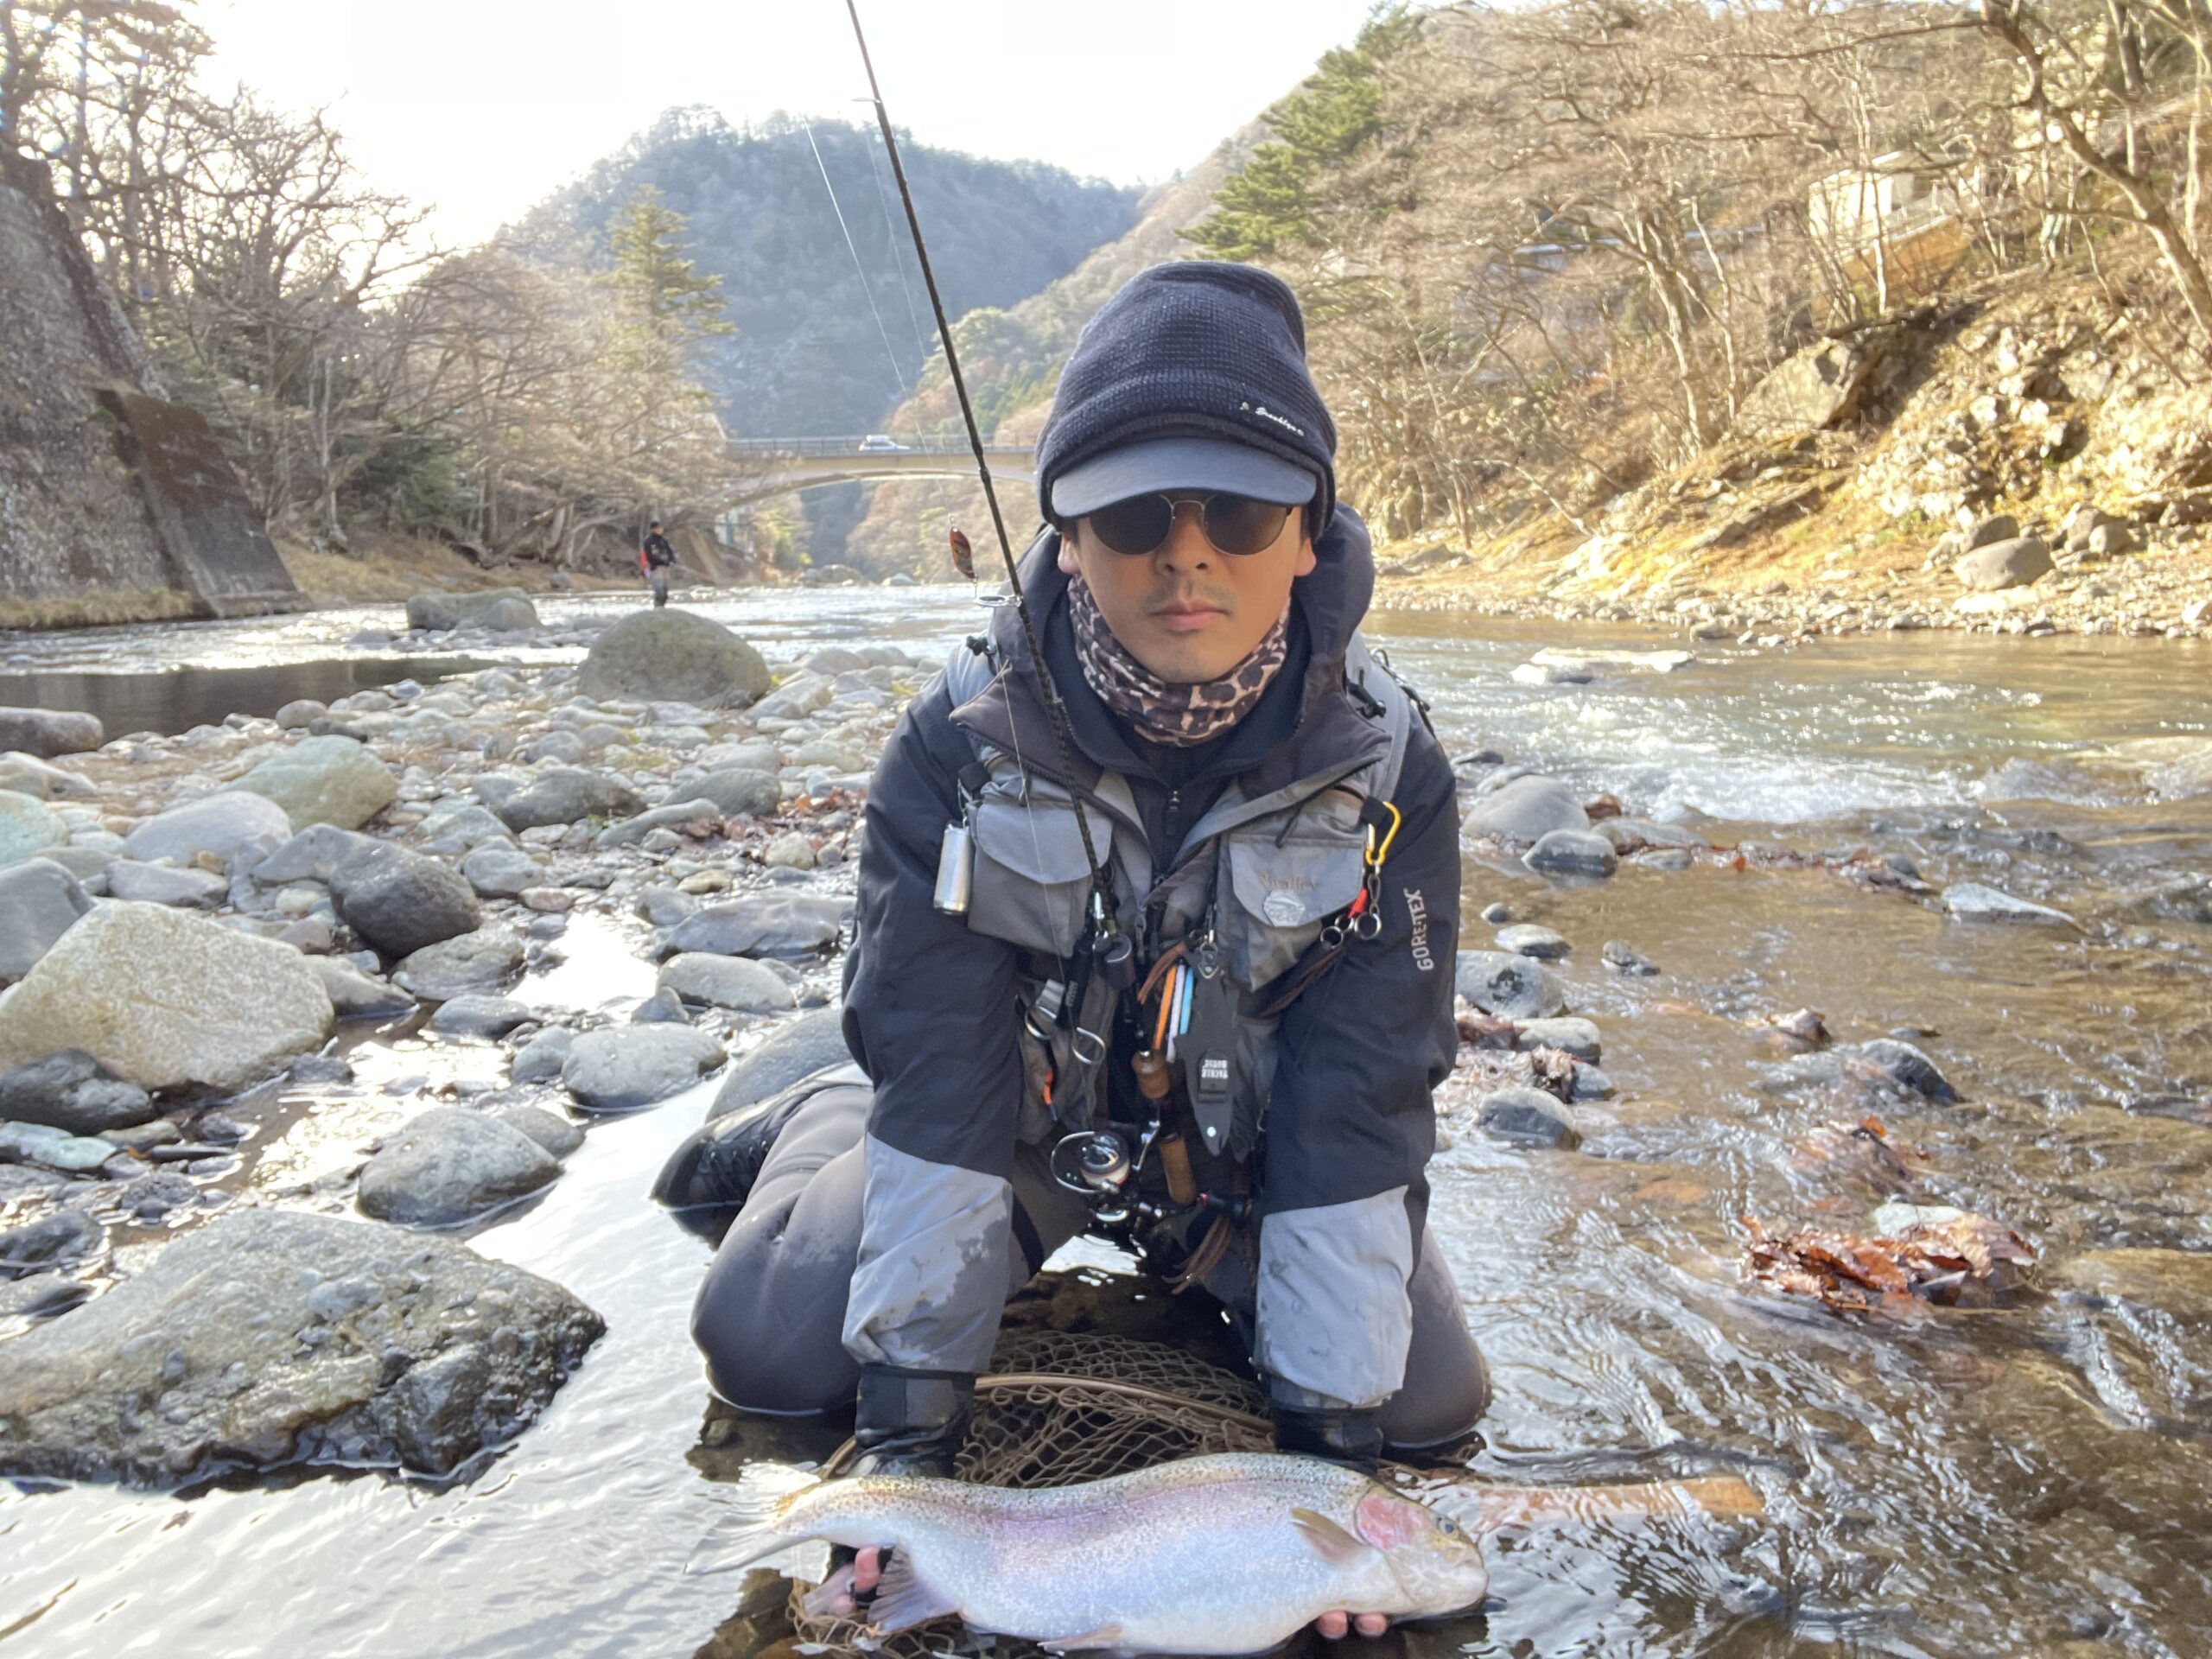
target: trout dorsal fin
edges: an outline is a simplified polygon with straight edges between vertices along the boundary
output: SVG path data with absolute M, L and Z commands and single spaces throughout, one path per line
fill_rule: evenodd
M 1334 1521 L 1310 1509 L 1300 1507 L 1291 1510 L 1292 1522 L 1300 1534 L 1324 1559 L 1338 1565 L 1350 1564 L 1372 1548 Z

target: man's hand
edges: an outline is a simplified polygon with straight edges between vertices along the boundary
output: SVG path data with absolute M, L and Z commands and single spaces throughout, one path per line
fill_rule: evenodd
M 852 1564 L 850 1585 L 852 1598 L 849 1606 L 840 1600 L 837 1615 L 849 1617 L 861 1611 L 880 1581 L 886 1550 L 877 1546 L 860 1548 Z M 1362 1613 L 1354 1618 L 1343 1610 L 1331 1610 L 1314 1620 L 1314 1630 L 1325 1639 L 1338 1640 L 1355 1630 L 1363 1637 L 1382 1637 L 1388 1626 L 1388 1618 L 1382 1614 Z

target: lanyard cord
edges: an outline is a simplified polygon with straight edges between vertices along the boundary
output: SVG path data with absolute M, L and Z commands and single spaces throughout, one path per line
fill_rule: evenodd
M 846 0 L 871 91 L 871 97 L 925 285 L 1001 550 L 1013 600 L 1031 655 L 1032 664 L 1063 772 L 1075 798 L 1074 815 L 1091 882 L 1091 928 L 1102 937 L 1115 933 L 1115 901 L 1111 886 L 1101 866 L 1077 784 L 1071 721 L 1044 663 L 1040 642 L 1016 566 L 980 433 L 887 111 L 881 96 L 855 0 Z

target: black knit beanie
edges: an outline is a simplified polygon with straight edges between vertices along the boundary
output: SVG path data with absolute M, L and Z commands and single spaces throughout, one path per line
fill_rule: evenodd
M 1036 452 L 1040 510 L 1056 524 L 1050 495 L 1054 479 L 1077 463 L 1133 441 L 1184 435 L 1227 439 L 1262 450 L 1311 471 L 1318 480 L 1306 533 L 1318 541 L 1334 511 L 1335 427 L 1306 365 L 1304 323 L 1295 296 L 1282 280 L 1256 267 L 1224 262 L 1191 259 L 1153 266 L 1133 277 L 1084 326 L 1064 372 Z

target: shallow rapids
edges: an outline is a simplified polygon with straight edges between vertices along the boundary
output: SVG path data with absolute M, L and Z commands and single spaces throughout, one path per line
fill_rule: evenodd
M 1497 1544 L 1485 1615 L 1386 1639 L 1421 1655 L 1891 1656 L 2196 1656 L 2212 1640 L 2212 901 L 2186 896 L 2212 869 L 2212 796 L 2160 802 L 2145 782 L 2146 740 L 2212 739 L 2212 650 L 2186 642 L 1897 634 L 1764 652 L 1707 642 L 1675 674 L 1598 670 L 1592 684 L 1522 685 L 1509 672 L 1543 645 L 1681 646 L 1679 636 L 1427 615 L 1377 618 L 1370 634 L 1427 696 L 1454 755 L 1488 749 L 1725 843 L 1901 855 L 1934 887 L 1975 880 L 2066 912 L 2075 926 L 1955 921 L 1931 899 L 1855 885 L 1827 868 L 1624 868 L 1606 882 L 1555 886 L 1507 859 L 1467 861 L 1461 945 L 1489 948 L 1488 905 L 1563 933 L 1567 1003 L 1600 1027 L 1613 1099 L 1578 1107 L 1580 1151 L 1518 1151 L 1475 1128 L 1465 1082 L 1448 1087 L 1432 1213 L 1497 1383 L 1478 1471 L 1503 1482 L 1597 1483 L 1727 1473 L 1750 1479 L 1769 1505 L 1764 1521 L 1538 1529 Z M 715 1508 L 695 1457 L 707 1397 L 685 1322 L 706 1251 L 645 1202 L 652 1171 L 701 1116 L 710 1084 L 630 1118 L 599 1123 L 542 1200 L 474 1233 L 474 1248 L 558 1281 L 607 1317 L 608 1332 L 540 1421 L 473 1482 L 442 1490 L 368 1475 L 239 1482 L 181 1495 L 0 1490 L 0 1654 L 720 1655 L 738 1587 L 680 1572 Z M 2048 1293 L 2011 1308 L 1847 1320 L 1745 1279 L 1741 1218 L 1866 1230 L 1871 1206 L 1901 1194 L 2003 1221 L 2038 1250 Z M 391 609 L 0 641 L 1 702 L 41 685 L 55 697 L 144 696 L 180 669 L 251 668 L 257 715 L 340 672 L 431 677 L 452 663 L 354 638 L 397 620 Z M 776 654 L 846 639 L 947 647 L 982 623 L 964 589 L 804 592 L 702 607 Z M 1906 1032 L 1958 1090 L 1955 1103 L 1873 1094 L 1847 1078 L 1779 1086 L 1772 1017 L 1819 1008 L 1840 1043 Z M 652 987 L 613 936 L 601 971 L 580 927 L 564 965 L 512 995 L 550 1007 L 625 1008 Z M 353 1055 L 363 1084 L 485 1059 L 466 1046 L 396 1045 Z M 316 1108 L 283 1137 L 310 1177 L 359 1138 Z M 1910 1177 L 1827 1128 L 1878 1116 Z M 1657 977 L 1621 978 L 1600 963 L 1612 939 L 1656 963 Z M 548 623 L 620 607 L 586 599 L 541 604 Z M 480 658 L 572 661 L 580 652 L 493 645 Z M 787 1457 L 827 1450 L 797 1429 L 762 1438 Z

